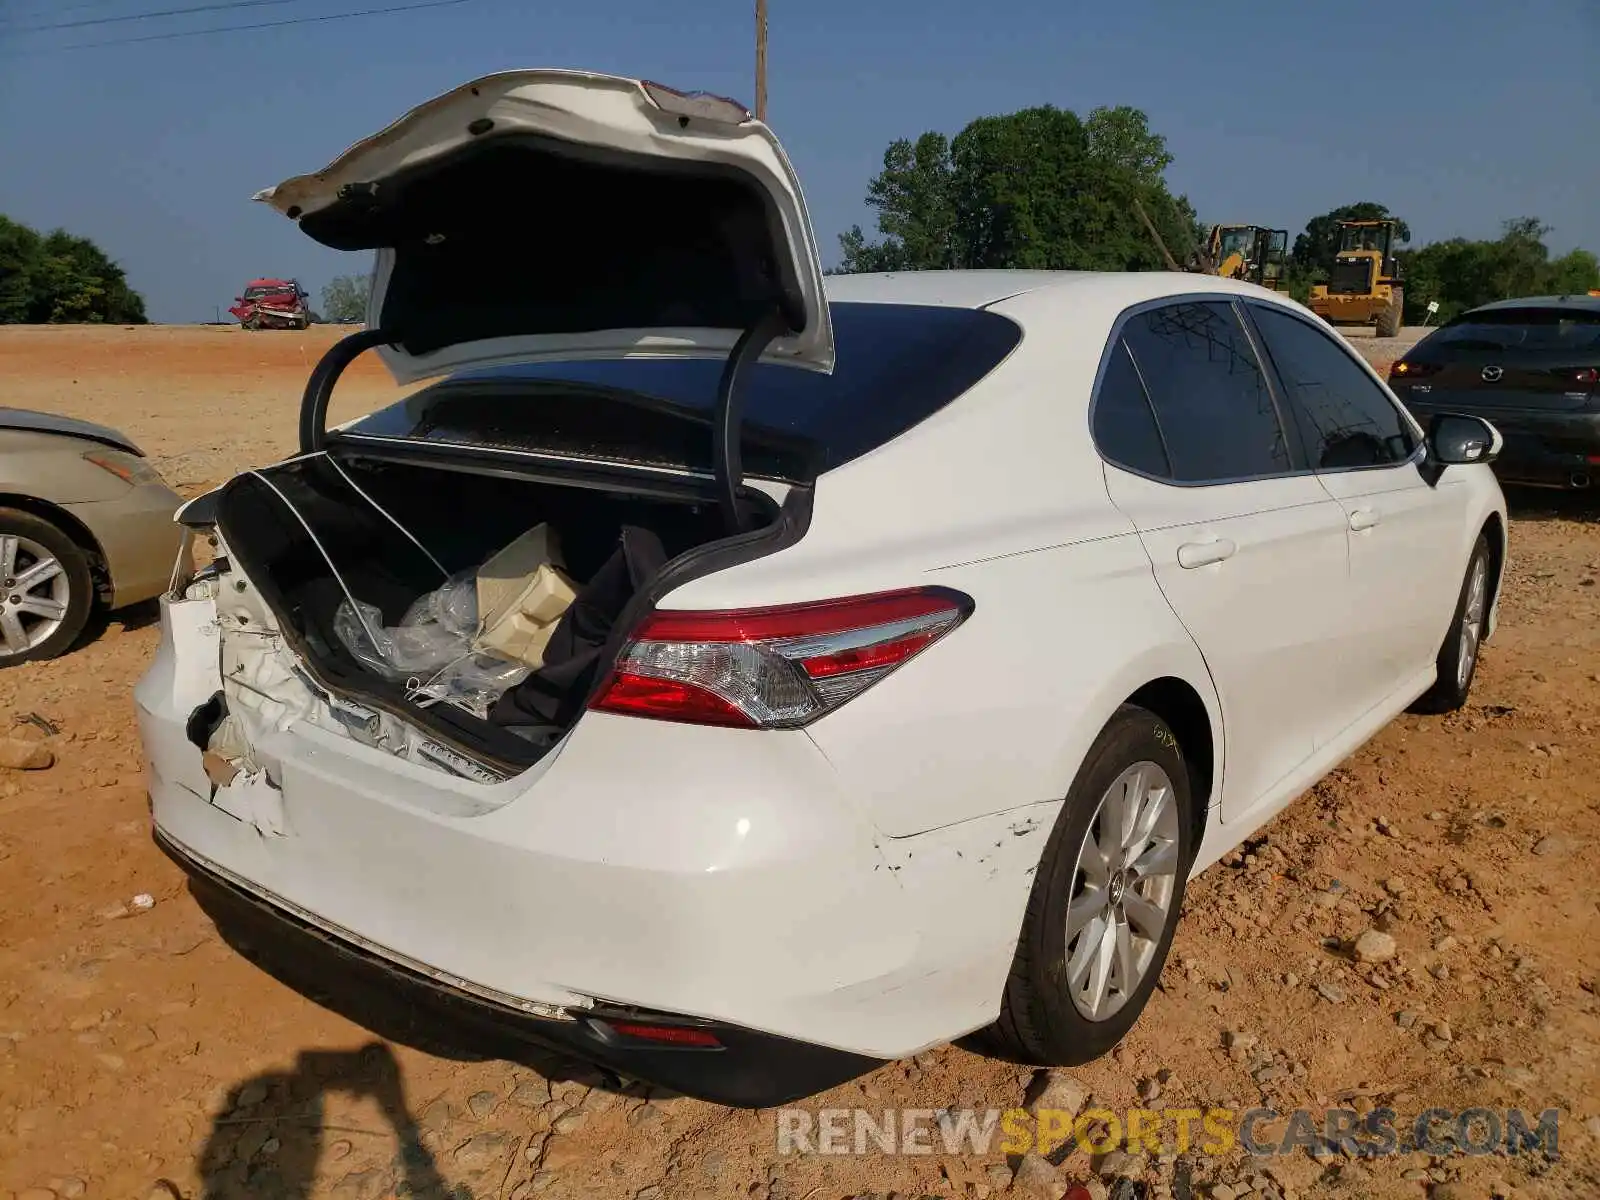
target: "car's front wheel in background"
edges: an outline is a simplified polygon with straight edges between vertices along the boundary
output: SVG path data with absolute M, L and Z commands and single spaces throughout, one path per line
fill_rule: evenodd
M 1037 870 L 999 1019 L 979 1038 L 986 1048 L 1027 1063 L 1073 1066 L 1107 1053 L 1132 1027 L 1158 981 L 1182 905 L 1186 871 L 1192 856 L 1193 801 L 1188 771 L 1178 742 L 1163 720 L 1144 708 L 1123 704 L 1097 737 L 1068 793 Z
M 1413 711 L 1438 714 L 1455 711 L 1464 706 L 1468 697 L 1478 661 L 1482 638 L 1486 628 L 1491 594 L 1491 556 L 1487 536 L 1481 533 L 1475 542 L 1450 626 L 1436 660 L 1437 677 L 1435 683 L 1413 706 Z
M 87 554 L 71 538 L 54 525 L 28 512 L 0 507 L 0 666 L 55 657 L 67 650 L 80 635 L 93 609 L 95 591 Z

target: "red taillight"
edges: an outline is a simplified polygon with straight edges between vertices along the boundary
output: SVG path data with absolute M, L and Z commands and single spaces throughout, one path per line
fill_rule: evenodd
M 623 1036 L 670 1045 L 706 1048 L 720 1048 L 721 1044 L 714 1034 L 704 1029 L 691 1027 L 651 1025 L 632 1022 L 607 1021 L 613 1031 Z
M 754 727 L 755 723 L 737 707 L 710 691 L 670 679 L 618 672 L 596 706 L 611 711 L 703 724 Z
M 903 637 L 859 647 L 844 648 L 813 655 L 799 660 L 799 664 L 810 680 L 818 680 L 865 671 L 891 668 L 912 655 L 942 634 L 943 630 L 938 628 L 928 628 L 909 633 Z
M 1575 383 L 1593 385 L 1600 382 L 1600 368 L 1591 367 L 1577 370 L 1574 376 Z
M 805 725 L 848 701 L 960 624 L 972 609 L 970 597 L 944 588 L 919 588 L 797 605 L 732 611 L 659 611 L 646 619 L 624 648 L 611 675 L 591 703 L 593 709 L 681 722 L 761 728 L 792 728 Z

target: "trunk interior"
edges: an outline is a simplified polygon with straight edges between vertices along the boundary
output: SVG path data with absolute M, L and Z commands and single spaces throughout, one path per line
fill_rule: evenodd
M 274 611 L 289 642 L 321 682 L 348 699 L 365 700 L 482 759 L 515 768 L 535 763 L 579 718 L 622 609 L 676 556 L 727 537 L 722 511 L 708 499 L 644 497 L 444 466 L 316 455 L 236 478 L 219 496 L 216 518 L 228 549 Z M 417 705 L 410 683 L 383 677 L 362 662 L 337 632 L 336 617 L 349 596 L 380 611 L 384 627 L 397 626 L 411 604 L 443 584 L 447 575 L 470 571 L 541 522 L 553 529 L 578 597 L 561 616 L 541 667 L 506 692 L 483 717 L 449 702 Z M 763 494 L 750 493 L 752 527 L 770 532 L 781 522 L 778 505 Z

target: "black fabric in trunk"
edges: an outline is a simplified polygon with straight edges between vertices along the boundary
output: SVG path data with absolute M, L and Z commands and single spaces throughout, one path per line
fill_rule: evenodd
M 584 586 L 557 625 L 546 648 L 542 667 L 502 696 L 489 714 L 491 722 L 510 727 L 564 729 L 575 717 L 594 680 L 602 651 L 625 606 L 663 566 L 668 559 L 660 539 L 648 529 L 628 525 L 621 530 L 617 548 L 601 569 Z
M 233 554 L 323 680 L 342 691 L 401 706 L 408 718 L 450 740 L 507 764 L 533 763 L 580 715 L 611 627 L 627 602 L 671 557 L 724 537 L 720 511 L 712 504 L 630 498 L 592 490 L 419 466 L 351 460 L 341 462 L 346 476 L 320 456 L 238 477 L 222 494 L 217 508 L 220 528 Z M 396 624 L 415 598 L 443 583 L 445 575 L 474 567 L 541 521 L 557 531 L 567 572 L 580 586 L 579 600 L 564 615 L 547 652 L 547 665 L 499 701 L 488 722 L 443 702 L 424 709 L 408 704 L 403 687 L 368 672 L 336 636 L 333 619 L 346 594 L 329 568 L 330 560 L 355 598 L 380 607 L 386 624 Z M 426 554 L 372 506 L 374 500 L 427 548 Z

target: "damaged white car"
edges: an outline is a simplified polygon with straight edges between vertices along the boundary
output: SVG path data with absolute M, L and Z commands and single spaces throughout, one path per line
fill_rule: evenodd
M 1426 435 L 1330 329 L 1278 294 L 1212 277 L 981 272 L 825 279 L 795 174 L 771 132 L 732 102 L 579 71 L 492 75 L 451 92 L 264 199 L 324 246 L 377 253 L 367 328 L 332 347 L 307 384 L 296 457 L 240 476 L 179 514 L 215 561 L 179 563 L 156 661 L 137 689 L 157 840 L 194 878 L 332 978 L 377 978 L 427 1011 L 504 1040 L 562 1047 L 613 1072 L 726 1103 L 770 1106 L 969 1031 L 1025 1061 L 1066 1064 L 1103 1053 L 1128 1030 L 1158 980 L 1189 875 L 1217 859 L 1419 697 L 1437 709 L 1462 704 L 1494 615 L 1506 550 L 1505 508 L 1489 469 L 1499 435 L 1475 418 L 1439 417 Z M 402 382 L 436 381 L 390 407 L 331 430 L 324 419 L 340 371 L 371 348 Z

